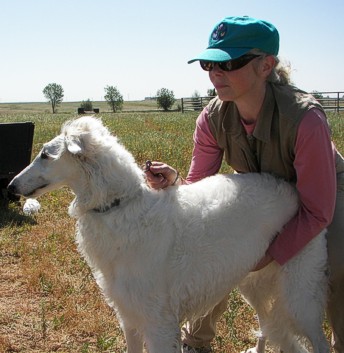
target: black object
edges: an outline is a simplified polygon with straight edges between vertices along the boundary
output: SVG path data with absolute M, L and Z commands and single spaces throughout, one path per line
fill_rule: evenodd
M 11 200 L 19 200 L 17 196 L 10 193 L 5 189 L 13 178 L 31 162 L 31 157 L 33 140 L 34 130 L 34 123 L 30 122 L 20 122 L 16 123 L 0 123 L 0 185 L 1 191 L 0 198 L 7 198 Z
M 99 114 L 100 110 L 99 108 L 95 108 L 89 111 L 84 109 L 84 108 L 79 107 L 78 109 L 77 107 L 77 114 L 91 114 L 96 113 L 94 114 Z

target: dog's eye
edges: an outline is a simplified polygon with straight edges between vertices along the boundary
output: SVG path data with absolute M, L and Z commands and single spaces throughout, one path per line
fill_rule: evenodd
M 48 155 L 44 152 L 46 151 L 42 151 L 41 154 L 41 156 L 39 156 L 43 159 L 48 159 L 49 158 Z

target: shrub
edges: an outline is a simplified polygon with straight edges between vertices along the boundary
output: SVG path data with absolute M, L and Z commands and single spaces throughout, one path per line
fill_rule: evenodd
M 157 91 L 157 102 L 158 108 L 163 108 L 164 111 L 167 111 L 172 107 L 176 100 L 174 96 L 174 94 L 172 90 L 169 90 L 165 88 L 162 88 Z
M 90 99 L 85 100 L 87 101 L 82 101 L 81 105 L 79 106 L 82 108 L 86 111 L 92 111 L 93 109 L 93 104 L 91 100 L 90 102 Z

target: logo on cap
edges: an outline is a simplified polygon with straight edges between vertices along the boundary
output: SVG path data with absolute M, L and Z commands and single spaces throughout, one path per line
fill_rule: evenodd
M 212 34 L 212 39 L 215 41 L 222 39 L 225 36 L 227 32 L 227 28 L 225 24 L 224 23 L 220 23 L 214 30 Z

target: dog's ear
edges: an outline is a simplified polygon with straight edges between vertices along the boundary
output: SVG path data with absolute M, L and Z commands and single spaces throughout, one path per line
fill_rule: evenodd
M 83 153 L 83 148 L 82 143 L 78 138 L 70 136 L 67 136 L 65 140 L 66 142 L 67 148 L 69 152 L 75 155 L 82 155 Z

